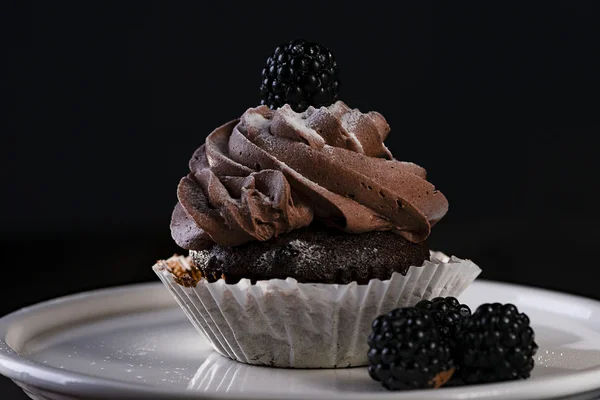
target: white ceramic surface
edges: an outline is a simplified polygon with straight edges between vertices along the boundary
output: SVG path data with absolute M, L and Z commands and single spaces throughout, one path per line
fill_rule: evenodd
M 0 319 L 0 373 L 14 380 L 34 399 L 186 399 L 190 398 L 253 399 L 310 398 L 314 400 L 336 398 L 347 400 L 402 399 L 502 399 L 551 398 L 600 389 L 600 302 L 563 294 L 518 286 L 477 281 L 462 295 L 461 300 L 474 307 L 483 302 L 497 301 L 514 303 L 531 318 L 540 348 L 532 378 L 524 381 L 414 392 L 387 392 L 369 378 L 365 368 L 329 370 L 293 370 L 258 367 L 237 363 L 214 353 L 203 337 L 193 328 L 168 292 L 160 283 L 131 286 L 86 293 L 59 299 L 26 308 Z

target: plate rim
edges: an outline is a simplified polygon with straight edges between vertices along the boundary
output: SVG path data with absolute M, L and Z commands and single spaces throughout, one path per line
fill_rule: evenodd
M 104 398 L 109 397 L 145 399 L 234 399 L 239 400 L 278 399 L 277 394 L 267 393 L 261 394 L 188 392 L 154 385 L 130 383 L 61 369 L 36 362 L 20 355 L 5 342 L 9 327 L 15 322 L 25 317 L 59 306 L 68 306 L 84 299 L 95 299 L 122 294 L 133 296 L 138 292 L 156 289 L 163 286 L 161 282 L 147 282 L 93 290 L 59 297 L 19 309 L 0 318 L 0 374 L 25 385 L 56 393 L 72 395 L 88 398 Z M 530 380 L 459 387 L 427 392 L 427 398 L 436 399 L 460 399 L 481 397 L 501 399 L 508 398 L 518 390 L 518 395 L 530 398 L 550 398 L 539 393 L 539 385 L 545 385 L 545 393 L 551 390 L 557 397 L 600 389 L 600 366 L 559 376 L 542 377 L 534 381 Z M 600 310 L 600 301 L 585 297 L 536 287 L 479 279 L 472 284 L 478 286 L 490 286 L 504 288 L 515 291 L 525 290 L 536 295 L 549 295 L 567 300 L 585 304 Z M 341 395 L 347 400 L 363 400 L 377 398 L 383 399 L 392 398 L 399 399 L 423 396 L 423 391 L 408 392 L 357 393 L 345 392 Z M 293 399 L 305 399 L 305 395 L 297 394 L 285 397 Z M 157 309 L 152 302 L 147 305 L 148 310 Z M 570 387 L 578 387 L 578 392 L 566 389 Z M 171 307 L 178 308 L 174 299 Z M 520 385 L 517 390 L 513 385 Z

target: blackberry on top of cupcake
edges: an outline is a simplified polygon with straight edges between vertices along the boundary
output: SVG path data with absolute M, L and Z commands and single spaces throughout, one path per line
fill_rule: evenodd
M 419 267 L 430 257 L 426 241 L 432 228 L 448 211 L 448 201 L 426 178 L 426 170 L 412 163 L 395 160 L 384 143 L 390 129 L 384 117 L 376 112 L 363 113 L 337 100 L 340 86 L 338 66 L 332 53 L 321 45 L 295 40 L 277 48 L 262 71 L 261 106 L 248 109 L 241 117 L 214 130 L 190 160 L 190 173 L 180 181 L 177 193 L 179 200 L 174 210 L 171 223 L 172 236 L 181 247 L 188 250 L 202 277 L 212 281 L 224 278 L 227 283 L 235 283 L 244 277 L 255 281 L 289 277 L 303 283 L 367 283 L 371 279 L 389 279 L 394 271 L 405 275 L 410 267 Z
M 262 72 L 262 83 L 260 87 L 261 98 L 261 105 L 266 105 L 273 109 L 289 104 L 292 109 L 297 112 L 304 112 L 310 106 L 318 107 L 330 105 L 337 100 L 340 86 L 339 73 L 339 68 L 332 53 L 323 46 L 317 43 L 310 43 L 297 39 L 276 48 L 272 56 L 267 59 L 266 65 Z

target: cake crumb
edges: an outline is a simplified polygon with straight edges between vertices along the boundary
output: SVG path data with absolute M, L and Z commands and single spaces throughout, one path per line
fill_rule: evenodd
M 203 278 L 201 271 L 192 263 L 190 258 L 175 255 L 167 260 L 160 260 L 158 263 L 165 269 L 172 274 L 175 282 L 180 285 L 186 287 L 195 287 L 199 280 Z

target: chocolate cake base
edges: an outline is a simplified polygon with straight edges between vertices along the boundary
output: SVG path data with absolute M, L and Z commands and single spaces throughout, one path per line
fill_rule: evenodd
M 240 279 L 247 278 L 254 282 L 261 280 L 293 278 L 302 283 L 332 283 L 345 284 L 355 281 L 359 284 L 365 284 L 375 278 L 382 280 L 389 279 L 394 271 L 405 275 L 410 266 L 420 266 L 431 257 L 426 242 L 415 244 L 392 232 L 372 232 L 361 234 L 350 234 L 319 226 L 312 226 L 307 228 L 296 230 L 265 242 L 256 241 L 233 247 L 215 245 L 208 250 L 190 252 L 191 259 L 207 280 L 212 282 L 222 278 L 228 283 L 237 283 Z

